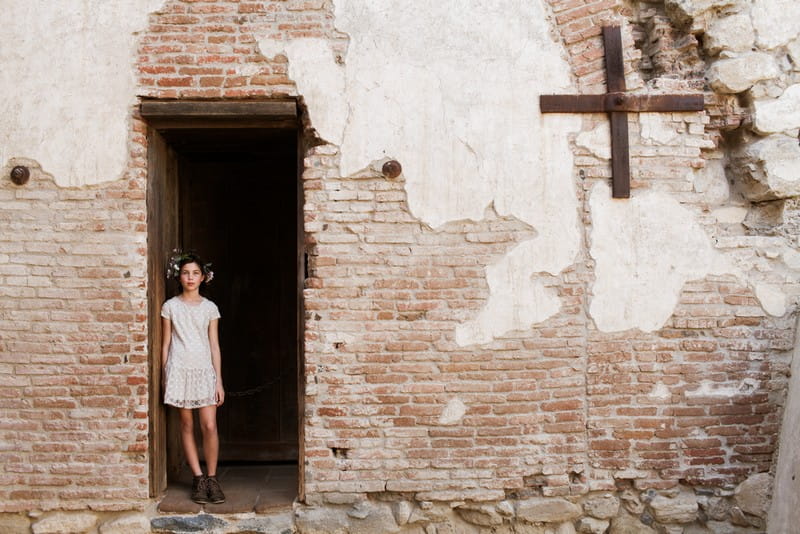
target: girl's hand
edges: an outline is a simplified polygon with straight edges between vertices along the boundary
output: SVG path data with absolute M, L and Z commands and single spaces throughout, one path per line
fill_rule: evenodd
M 224 403 L 225 397 L 225 392 L 223 387 L 221 383 L 217 382 L 216 387 L 216 391 L 215 393 L 217 405 L 218 407 L 222 405 Z

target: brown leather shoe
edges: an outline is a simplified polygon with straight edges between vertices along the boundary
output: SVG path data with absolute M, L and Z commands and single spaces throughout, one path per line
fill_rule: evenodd
M 194 476 L 192 481 L 191 496 L 191 500 L 197 503 L 204 504 L 209 502 L 208 498 L 207 479 L 204 474 L 199 476 Z
M 207 502 L 217 504 L 225 502 L 225 496 L 216 478 L 217 477 L 206 477 L 205 482 L 206 487 L 207 491 Z

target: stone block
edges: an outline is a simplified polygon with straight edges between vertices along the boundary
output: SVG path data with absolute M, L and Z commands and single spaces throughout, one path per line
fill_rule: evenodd
M 640 520 L 635 517 L 624 513 L 613 519 L 612 519 L 609 531 L 609 534 L 656 534 L 655 530 L 639 521 Z
M 553 534 L 576 534 L 576 530 L 572 522 L 566 522 L 559 525 L 553 532 Z
M 18 514 L 2 513 L 0 516 L 0 532 L 11 534 L 28 534 L 30 531 L 31 520 L 27 517 Z
M 672 20 L 680 26 L 687 28 L 697 29 L 700 22 L 708 18 L 715 11 L 724 8 L 730 9 L 739 7 L 743 4 L 742 0 L 665 0 L 664 4 L 668 15 Z
M 759 202 L 794 197 L 800 195 L 800 148 L 796 140 L 784 135 L 776 134 L 760 140 L 748 145 L 733 158 L 732 173 L 740 183 L 742 192 L 748 200 Z
M 767 134 L 791 131 L 800 128 L 800 84 L 794 84 L 786 89 L 777 99 L 767 100 L 757 100 L 754 104 L 754 115 L 753 130 L 761 134 Z
M 245 519 L 237 523 L 236 527 L 238 532 L 248 532 L 264 534 L 290 534 L 295 532 L 294 525 L 294 514 L 291 512 L 283 512 L 285 513 L 264 515 L 259 514 L 254 517 Z
M 727 518 L 730 510 L 730 503 L 728 499 L 720 497 L 710 497 L 708 500 L 704 508 L 707 516 L 714 520 L 721 521 Z
M 632 514 L 637 515 L 641 514 L 644 510 L 644 505 L 637 493 L 627 488 L 620 496 L 622 503 L 626 510 Z
M 800 70 L 800 39 L 796 39 L 790 43 L 787 47 L 790 59 L 791 59 L 794 72 Z
M 99 518 L 94 513 L 65 513 L 59 512 L 47 515 L 35 522 L 32 526 L 33 534 L 82 534 L 93 530 Z
M 298 534 L 348 534 L 348 521 L 346 515 L 339 509 L 331 507 L 318 508 L 314 507 L 299 508 L 295 512 L 295 524 Z
M 734 499 L 739 508 L 746 513 L 765 519 L 770 505 L 772 489 L 772 477 L 767 473 L 759 473 L 751 476 L 740 484 L 736 489 L 734 495 Z
M 481 526 L 495 526 L 503 523 L 503 517 L 497 511 L 494 506 L 488 504 L 476 506 L 468 505 L 457 507 L 456 511 L 462 519 L 470 523 Z
M 585 517 L 580 519 L 578 523 L 577 532 L 581 534 L 604 534 L 608 528 L 610 523 L 609 521 L 590 517 Z
M 229 524 L 225 521 L 207 514 L 201 514 L 196 516 L 181 516 L 159 517 L 153 518 L 150 522 L 150 526 L 151 532 L 168 534 L 175 533 L 198 532 L 207 532 L 224 528 Z
M 755 39 L 755 35 L 750 17 L 744 14 L 739 14 L 717 19 L 711 22 L 706 30 L 703 40 L 703 45 L 706 51 L 711 55 L 716 55 L 723 51 L 740 52 L 745 52 L 751 50 Z
M 502 516 L 508 517 L 512 517 L 515 513 L 514 508 L 512 503 L 506 500 L 501 502 L 497 504 L 496 509 Z
M 706 526 L 698 524 L 692 524 L 682 529 L 682 534 L 715 534 L 712 530 Z
M 414 506 L 412 502 L 405 500 L 401 500 L 392 504 L 392 510 L 396 523 L 401 526 L 408 523 L 414 511 Z
M 797 37 L 800 32 L 800 4 L 795 0 L 768 0 L 764 1 L 753 2 L 753 6 L 750 12 L 757 37 L 756 45 L 765 49 L 772 49 L 785 45 Z
M 774 57 L 767 53 L 753 52 L 747 52 L 738 57 L 718 60 L 714 62 L 708 70 L 707 75 L 710 84 L 716 91 L 724 93 L 740 93 L 747 90 L 759 81 L 773 78 L 779 75 L 780 71 Z
M 348 534 L 372 534 L 376 532 L 389 533 L 399 532 L 400 528 L 395 519 L 391 507 L 388 503 L 376 503 L 365 501 L 355 505 L 347 512 L 349 527 Z
M 608 519 L 617 515 L 620 507 L 620 502 L 618 498 L 611 493 L 590 497 L 583 502 L 583 506 L 585 513 L 595 518 L 602 519 Z
M 572 520 L 580 516 L 582 511 L 580 506 L 561 498 L 532 498 L 519 501 L 516 506 L 516 512 L 517 516 L 520 520 L 532 523 L 538 523 L 542 522 L 547 523 L 562 522 Z
M 131 514 L 112 519 L 102 524 L 99 529 L 100 534 L 140 534 L 150 530 L 150 522 L 147 516 L 143 514 Z
M 692 495 L 685 493 L 672 498 L 659 495 L 653 498 L 650 505 L 653 510 L 656 520 L 662 523 L 689 523 L 697 519 L 698 505 L 696 498 Z

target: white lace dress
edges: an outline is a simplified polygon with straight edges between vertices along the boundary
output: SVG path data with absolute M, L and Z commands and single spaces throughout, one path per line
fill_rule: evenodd
M 171 321 L 171 339 L 165 373 L 166 383 L 164 403 L 183 408 L 196 408 L 216 404 L 215 397 L 216 374 L 212 362 L 208 331 L 209 323 L 213 320 L 221 317 L 216 305 L 205 297 L 199 304 L 189 304 L 174 296 L 162 305 L 161 316 Z

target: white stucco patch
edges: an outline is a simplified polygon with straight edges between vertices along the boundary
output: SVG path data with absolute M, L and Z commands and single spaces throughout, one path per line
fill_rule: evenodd
M 671 393 L 669 389 L 666 385 L 662 383 L 658 383 L 652 389 L 648 396 L 654 399 L 664 401 L 671 399 Z
M 448 402 L 439 418 L 438 423 L 441 425 L 453 425 L 459 423 L 463 418 L 466 413 L 467 409 L 466 405 L 458 398 L 453 398 Z
M 678 138 L 678 133 L 675 128 L 675 124 L 668 120 L 669 116 L 662 113 L 639 113 L 640 134 L 643 139 L 648 140 L 657 144 L 666 145 L 676 142 Z
M 111 2 L 101 0 L 59 3 L 57 10 L 50 0 L 5 0 L 3 4 L 3 16 L 8 22 L 0 32 L 3 44 L 0 48 L 0 89 L 0 163 L 16 157 L 33 159 L 62 186 L 77 186 L 119 179 L 125 167 L 128 156 L 128 118 L 135 94 L 134 61 L 135 32 L 146 26 L 148 14 L 162 5 L 164 0 L 122 0 Z
M 396 158 L 403 166 L 410 210 L 416 217 L 433 227 L 464 219 L 480 220 L 491 202 L 499 215 L 516 217 L 534 227 L 538 237 L 520 244 L 486 271 L 491 295 L 485 308 L 476 319 L 462 324 L 455 333 L 459 344 L 481 343 L 507 331 L 528 328 L 559 310 L 559 300 L 536 279 L 535 272 L 557 274 L 572 263 L 580 245 L 577 204 L 571 173 L 573 157 L 567 142 L 568 134 L 581 128 L 577 115 L 539 115 L 537 94 L 570 91 L 569 65 L 563 60 L 561 48 L 552 40 L 542 0 L 523 2 L 510 0 L 488 3 L 478 0 L 450 0 L 421 4 L 402 1 L 339 0 L 335 4 L 335 26 L 351 38 L 343 65 L 336 64 L 333 52 L 322 42 L 308 39 L 280 45 L 265 37 L 257 40 L 263 55 L 287 54 L 290 75 L 308 104 L 310 119 L 321 137 L 341 147 L 341 174 L 349 175 L 384 157 Z
M 589 131 L 584 131 L 577 135 L 576 140 L 576 145 L 585 148 L 597 157 L 607 160 L 611 160 L 611 141 L 610 128 L 608 124 L 601 124 Z
M 304 97 L 313 125 L 320 137 L 333 144 L 342 146 L 345 125 L 347 120 L 349 99 L 345 98 L 346 71 L 344 67 L 336 63 L 334 54 L 328 41 L 323 39 L 308 38 L 294 40 L 287 42 L 262 39 L 257 42 L 261 53 L 268 57 L 284 53 L 290 60 L 288 70 L 289 77 L 297 82 L 299 91 Z M 336 95 L 340 98 L 330 98 Z
M 690 390 L 685 392 L 686 397 L 690 398 L 695 397 L 723 397 L 728 398 L 737 395 L 741 395 L 750 393 L 758 388 L 759 384 L 756 380 L 748 378 L 735 385 L 727 384 L 722 384 L 716 383 L 710 380 L 702 380 L 699 387 L 694 390 Z
M 651 331 L 661 328 L 672 314 L 684 284 L 690 280 L 699 279 L 719 269 L 710 240 L 689 211 L 667 194 L 652 191 L 636 194 L 629 200 L 612 200 L 608 185 L 599 182 L 592 190 L 590 201 L 592 225 L 590 252 L 596 263 L 596 276 L 589 312 L 600 331 L 618 331 L 634 328 Z

